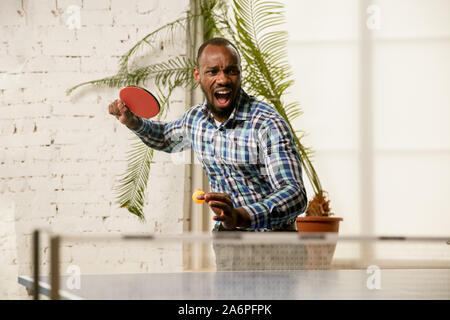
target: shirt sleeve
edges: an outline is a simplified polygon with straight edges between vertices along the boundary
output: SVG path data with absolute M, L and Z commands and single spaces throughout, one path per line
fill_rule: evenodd
M 187 113 L 185 113 L 181 119 L 171 122 L 164 122 L 140 118 L 140 125 L 134 130 L 132 130 L 143 142 L 145 144 L 153 149 L 170 153 L 175 152 L 179 152 L 188 149 L 191 145 L 186 125 Z
M 261 229 L 279 227 L 292 223 L 299 214 L 303 213 L 307 205 L 307 200 L 306 191 L 303 183 L 300 157 L 291 131 L 284 119 L 276 117 L 267 119 L 258 135 L 260 155 L 264 160 L 264 169 L 271 186 L 274 191 L 261 201 L 253 204 L 242 206 L 249 214 L 251 222 L 250 229 Z

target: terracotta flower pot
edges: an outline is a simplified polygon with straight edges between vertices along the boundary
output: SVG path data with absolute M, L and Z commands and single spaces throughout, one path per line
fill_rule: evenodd
M 320 233 L 325 232 L 338 233 L 339 229 L 339 222 L 344 220 L 343 218 L 335 217 L 327 217 L 310 216 L 306 217 L 297 217 L 296 221 L 298 233 Z M 333 258 L 336 246 L 336 243 L 316 244 L 310 243 L 312 244 L 306 244 L 306 248 L 308 255 L 307 261 L 305 265 L 305 269 L 329 269 Z
M 306 217 L 296 217 L 297 228 L 298 232 L 333 232 L 337 233 L 339 230 L 339 222 L 344 220 L 339 217 L 315 216 L 308 216 Z

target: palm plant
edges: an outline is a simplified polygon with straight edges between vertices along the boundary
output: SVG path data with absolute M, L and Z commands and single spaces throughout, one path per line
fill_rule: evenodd
M 310 202 L 306 211 L 306 215 L 323 216 L 330 215 L 329 200 L 326 199 L 326 193 L 322 188 L 319 178 L 311 162 L 312 151 L 301 143 L 302 132 L 293 130 L 292 121 L 302 113 L 298 102 L 285 103 L 283 96 L 293 84 L 290 67 L 287 61 L 287 32 L 276 29 L 285 21 L 282 3 L 266 0 L 232 0 L 230 7 L 225 0 L 200 0 L 200 9 L 198 14 L 187 12 L 185 16 L 161 27 L 146 36 L 138 42 L 122 57 L 117 74 L 113 76 L 80 84 L 68 90 L 68 95 L 83 85 L 100 85 L 119 88 L 128 85 L 143 85 L 151 79 L 158 89 L 157 97 L 160 101 L 162 110 L 158 116 L 158 120 L 163 119 L 169 109 L 170 96 L 175 88 L 180 87 L 191 89 L 197 85 L 193 80 L 192 72 L 196 64 L 195 58 L 177 57 L 164 62 L 139 67 L 133 66 L 132 62 L 141 48 L 150 46 L 162 36 L 170 41 L 172 35 L 201 19 L 204 31 L 203 36 L 205 40 L 214 36 L 221 36 L 232 40 L 242 54 L 243 86 L 246 91 L 270 103 L 286 121 L 293 132 L 304 170 L 313 188 L 314 196 Z M 144 145 L 137 137 L 128 156 L 128 168 L 120 179 L 117 188 L 119 205 L 144 220 L 143 209 L 153 150 Z

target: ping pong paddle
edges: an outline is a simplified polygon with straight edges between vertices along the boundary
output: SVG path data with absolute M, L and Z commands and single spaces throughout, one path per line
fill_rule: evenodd
M 152 93 L 145 89 L 140 87 L 134 86 L 127 86 L 120 90 L 119 95 L 120 98 L 124 103 L 133 113 L 142 118 L 151 118 L 155 116 L 159 113 L 160 109 L 160 105 L 158 101 Z

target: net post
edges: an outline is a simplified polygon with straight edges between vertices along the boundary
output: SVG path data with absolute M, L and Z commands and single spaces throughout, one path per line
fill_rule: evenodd
M 51 291 L 50 298 L 53 300 L 59 300 L 59 258 L 59 254 L 60 236 L 52 236 L 50 242 L 51 260 L 50 271 L 50 275 Z
M 33 299 L 35 300 L 39 300 L 39 272 L 40 274 L 39 265 L 39 253 L 40 247 L 39 249 L 40 234 L 38 229 L 34 229 L 32 238 L 33 246 L 33 252 L 32 256 L 33 266 Z

